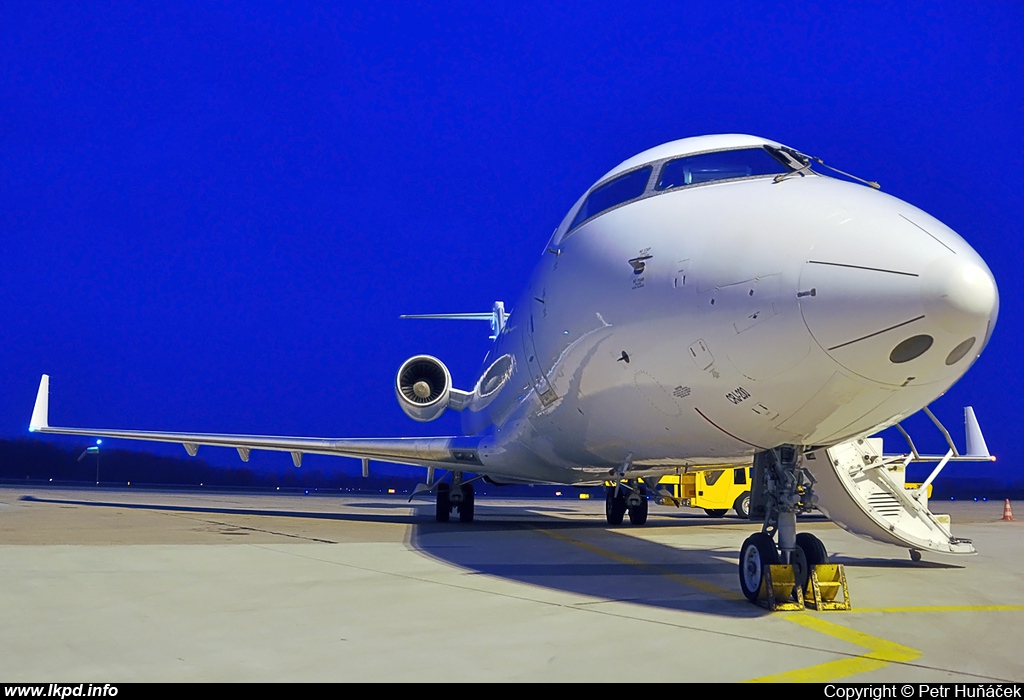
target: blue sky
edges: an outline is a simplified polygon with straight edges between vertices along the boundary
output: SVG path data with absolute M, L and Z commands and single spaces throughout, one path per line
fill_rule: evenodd
M 514 7 L 379 2 L 365 7 L 227 3 L 124 4 L 11 2 L 0 8 L 0 219 L 4 269 L 0 282 L 0 437 L 24 437 L 39 374 L 51 373 L 52 422 L 70 425 L 329 436 L 444 434 L 458 432 L 457 415 L 423 426 L 407 419 L 394 401 L 392 377 L 404 358 L 426 351 L 448 362 L 458 386 L 471 387 L 488 343 L 485 325 L 398 320 L 401 313 L 489 310 L 495 298 L 512 305 L 550 233 L 574 201 L 602 173 L 634 153 L 668 140 L 706 133 L 741 132 L 762 135 L 824 158 L 933 214 L 964 236 L 992 266 L 1001 294 L 1001 316 L 989 347 L 969 374 L 935 405 L 959 438 L 962 405 L 974 404 L 1002 473 L 1017 474 L 1017 418 L 1023 412 L 1018 348 L 1022 347 L 1020 249 L 1024 13 L 1016 3 L 830 3 L 814 9 L 797 3 L 518 4 Z M 289 462 L 287 455 L 254 455 L 252 465 L 276 468 Z M 234 451 L 206 448 L 204 458 L 236 464 Z M 358 463 L 322 458 L 321 464 L 357 471 Z

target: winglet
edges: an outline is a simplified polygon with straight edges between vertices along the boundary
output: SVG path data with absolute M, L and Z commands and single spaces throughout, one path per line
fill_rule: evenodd
M 965 407 L 965 419 L 967 455 L 974 457 L 980 457 L 989 458 L 991 456 L 979 424 L 972 407 Z
M 36 432 L 48 428 L 48 403 L 49 381 L 49 375 L 43 374 L 41 378 L 29 428 L 29 432 Z

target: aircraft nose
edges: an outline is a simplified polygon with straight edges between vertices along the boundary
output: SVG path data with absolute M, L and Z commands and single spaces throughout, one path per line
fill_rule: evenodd
M 958 255 L 948 255 L 940 258 L 928 265 L 921 275 L 921 297 L 927 320 L 954 334 L 965 334 L 975 332 L 978 327 L 994 322 L 998 307 L 998 294 L 995 282 L 990 272 L 975 262 Z
M 815 246 L 815 257 L 805 262 L 800 276 L 799 305 L 807 328 L 824 351 L 841 366 L 861 377 L 894 387 L 953 380 L 965 371 L 987 343 L 998 313 L 999 298 L 995 281 L 983 260 L 963 240 L 950 231 L 945 244 L 923 230 L 899 230 L 899 237 L 879 226 L 869 232 L 863 228 L 851 236 Z

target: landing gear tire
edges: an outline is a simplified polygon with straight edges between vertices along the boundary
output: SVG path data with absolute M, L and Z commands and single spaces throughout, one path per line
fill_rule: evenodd
M 723 517 L 726 513 L 728 509 L 711 509 L 705 508 L 704 511 L 709 517 Z
M 796 581 L 804 590 L 815 565 L 828 563 L 828 554 L 822 542 L 812 534 L 804 532 L 796 534 L 796 547 L 795 558 L 793 562 Z
M 461 502 L 457 506 L 459 513 L 460 522 L 465 523 L 472 523 L 474 519 L 475 503 L 475 496 L 474 489 L 472 484 L 465 483 L 460 486 L 462 498 Z
M 733 506 L 733 508 L 739 518 L 744 519 L 749 519 L 750 503 L 750 492 L 748 491 L 740 495 L 736 500 Z
M 641 490 L 641 500 L 638 504 L 632 505 L 628 507 L 628 513 L 630 524 L 636 526 L 642 526 L 647 522 L 648 516 L 648 509 L 649 503 L 647 499 L 646 492 Z
M 797 547 L 803 550 L 810 566 L 815 565 L 829 563 L 829 560 L 826 548 L 818 538 L 812 534 L 807 532 L 803 532 L 796 535 L 796 543 Z
M 437 488 L 436 495 L 436 522 L 443 523 L 449 522 L 451 509 L 450 490 L 450 484 L 444 483 L 440 483 Z
M 739 566 L 739 576 L 741 588 L 745 597 L 752 602 L 756 602 L 761 585 L 765 568 L 770 565 L 778 563 L 778 552 L 774 542 L 770 536 L 764 533 L 755 533 L 746 539 L 741 547 Z
M 606 518 L 609 525 L 616 526 L 621 525 L 627 509 L 626 499 L 620 488 L 617 496 L 615 487 L 611 487 L 606 490 Z
M 909 550 L 910 557 L 913 562 L 920 562 L 922 559 L 922 551 L 914 549 Z

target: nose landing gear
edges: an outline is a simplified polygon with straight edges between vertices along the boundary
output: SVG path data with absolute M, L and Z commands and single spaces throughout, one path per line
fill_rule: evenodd
M 739 574 L 741 589 L 745 597 L 755 603 L 766 593 L 761 590 L 767 568 L 775 563 L 792 565 L 794 584 L 801 592 L 806 589 L 815 566 L 828 563 L 828 554 L 820 540 L 811 533 L 796 533 L 796 514 L 811 511 L 814 505 L 813 480 L 808 473 L 797 465 L 797 449 L 791 445 L 755 454 L 753 475 L 754 483 L 749 510 L 756 515 L 763 514 L 764 522 L 762 532 L 752 535 L 745 540 L 740 551 Z M 778 547 L 773 539 L 775 535 L 778 540 Z
M 765 567 L 778 563 L 779 557 L 775 544 L 770 536 L 763 532 L 753 534 L 744 541 L 741 549 L 739 574 L 741 589 L 745 597 L 752 602 L 756 602 L 764 576 Z

